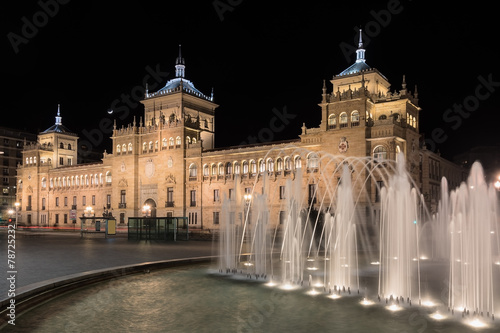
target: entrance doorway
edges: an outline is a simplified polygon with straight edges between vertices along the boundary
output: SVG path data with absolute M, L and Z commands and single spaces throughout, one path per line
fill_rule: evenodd
M 156 217 L 157 214 L 156 213 L 157 210 L 156 203 L 153 199 L 149 198 L 144 202 L 143 209 L 143 215 L 149 217 Z

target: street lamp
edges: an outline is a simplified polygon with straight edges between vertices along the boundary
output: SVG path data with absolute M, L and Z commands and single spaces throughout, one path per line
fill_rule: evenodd
M 92 217 L 94 213 L 94 211 L 92 207 L 91 206 L 87 206 L 86 209 L 87 217 Z
M 15 204 L 14 204 L 16 208 L 15 211 L 15 228 L 17 231 L 18 215 L 18 210 L 20 206 L 20 202 L 15 202 Z
M 500 180 L 497 180 L 494 185 L 497 190 L 500 191 Z

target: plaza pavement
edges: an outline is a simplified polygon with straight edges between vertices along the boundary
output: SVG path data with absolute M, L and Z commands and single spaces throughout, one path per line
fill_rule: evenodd
M 16 231 L 16 255 L 15 259 L 17 272 L 16 287 L 18 289 L 36 283 L 77 273 L 120 266 L 172 259 L 208 256 L 212 255 L 212 242 L 195 240 L 171 242 L 159 241 L 129 241 L 125 235 L 118 235 L 105 239 L 103 234 L 93 235 L 80 239 L 80 232 L 36 231 Z M 7 298 L 8 283 L 7 278 L 7 230 L 0 230 L 0 266 L 3 272 L 0 282 L 0 300 Z

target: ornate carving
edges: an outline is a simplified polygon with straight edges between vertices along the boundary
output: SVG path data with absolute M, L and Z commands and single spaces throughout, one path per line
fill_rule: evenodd
M 123 187 L 128 187 L 128 183 L 126 179 L 125 178 L 121 178 L 123 179 L 119 179 L 121 180 L 119 181 L 118 186 Z
M 168 174 L 170 175 L 167 175 L 165 179 L 166 181 L 166 183 L 173 184 L 175 184 L 176 183 L 175 178 L 176 177 L 172 174 Z

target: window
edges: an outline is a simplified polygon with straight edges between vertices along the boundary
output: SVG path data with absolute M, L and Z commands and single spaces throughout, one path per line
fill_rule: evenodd
M 279 214 L 279 224 L 281 224 L 281 225 L 285 223 L 286 217 L 286 211 L 280 211 Z
M 344 112 L 340 114 L 340 128 L 344 128 L 347 127 L 348 123 L 348 117 L 346 112 Z
M 67 158 L 67 165 L 72 165 L 72 158 Z
M 58 224 L 59 222 L 59 214 L 55 214 L 55 224 Z
M 197 212 L 190 212 L 188 216 L 189 225 L 190 224 L 197 224 Z
M 279 198 L 281 199 L 285 199 L 286 197 L 285 192 L 285 188 L 286 190 L 285 186 L 280 186 L 279 189 Z
M 63 223 L 66 224 L 67 224 L 68 220 L 68 214 L 65 213 L 63 216 Z
M 55 200 L 55 206 L 58 207 L 59 205 L 59 197 L 56 197 Z
M 60 148 L 63 149 L 64 149 L 64 143 L 61 142 L 60 144 Z
M 111 171 L 107 171 L 106 174 L 106 183 L 111 184 L 112 180 Z
M 122 152 L 125 153 L 126 153 L 127 149 L 127 148 L 126 144 L 123 144 L 122 147 Z
M 228 198 L 230 200 L 234 200 L 235 198 L 234 193 L 234 189 L 229 189 Z
M 66 197 L 64 197 L 64 206 L 67 207 L 68 205 L 68 198 Z
M 170 137 L 169 140 L 169 145 L 171 149 L 174 145 L 174 141 L 173 137 Z
M 255 160 L 251 160 L 250 163 L 250 171 L 252 174 L 256 174 L 257 172 L 257 165 Z
M 92 205 L 95 206 L 96 204 L 96 199 L 95 201 L 96 197 L 95 195 L 92 195 Z
M 174 190 L 173 187 L 168 187 L 167 190 L 167 207 L 173 207 L 174 205 L 173 194 Z
M 167 140 L 168 139 L 164 138 L 162 140 L 162 147 L 167 147 L 168 145 Z
M 181 144 L 181 138 L 182 137 L 178 136 L 176 138 L 176 148 L 180 148 Z
M 213 212 L 213 224 L 219 224 L 220 218 L 220 212 Z
M 353 111 L 351 114 L 351 127 L 359 126 L 359 112 L 357 111 Z
M 219 176 L 225 175 L 224 174 L 224 168 L 222 163 L 219 163 L 218 166 L 219 174 L 218 172 Z
M 188 136 L 186 136 L 186 142 L 187 144 L 191 144 L 191 138 Z
M 382 181 L 378 181 L 376 182 L 375 195 L 375 202 L 380 202 L 381 198 L 381 191 L 384 185 L 384 182 Z
M 189 167 L 189 180 L 196 180 L 197 178 L 197 168 L 196 164 L 192 163 Z
M 106 208 L 109 209 L 111 208 L 111 194 L 107 194 L 106 201 Z
M 301 157 L 297 155 L 298 156 L 295 156 L 294 164 L 295 168 L 296 169 L 300 169 L 301 167 Z
M 307 168 L 313 170 L 317 169 L 319 166 L 319 158 L 317 153 L 311 152 L 307 157 Z
M 196 190 L 191 190 L 190 193 L 190 205 L 191 207 L 195 207 L 196 205 Z
M 217 174 L 217 166 L 214 164 L 212 164 L 211 167 L 211 172 L 212 176 L 216 176 Z
M 42 210 L 45 210 L 46 208 L 46 198 L 42 198 Z
M 128 146 L 128 151 L 131 152 L 132 152 L 133 148 L 133 147 L 132 143 L 129 143 Z
M 243 161 L 242 164 L 243 174 L 248 174 L 249 170 L 249 166 L 247 161 Z
M 274 173 L 274 160 L 270 158 L 267 161 L 267 168 L 268 172 L 272 173 L 273 171 Z
M 68 144 L 67 149 L 70 150 L 71 150 L 72 147 L 71 144 Z
M 203 176 L 207 177 L 210 176 L 210 170 L 208 165 L 206 163 L 203 167 Z
M 265 171 L 265 165 L 264 160 L 260 159 L 262 160 L 259 160 L 259 172 L 262 173 Z
M 281 172 L 283 169 L 283 160 L 282 158 L 278 158 L 276 161 L 276 170 L 277 172 Z
M 330 114 L 328 118 L 328 129 L 335 129 L 337 124 L 337 119 L 335 114 Z
M 308 202 L 309 204 L 313 204 L 316 203 L 316 184 L 309 184 L 308 189 L 309 191 L 308 196 L 309 200 Z
M 154 147 L 156 152 L 159 148 L 159 142 L 157 141 L 155 141 L 155 146 Z
M 82 206 L 84 206 L 85 208 L 86 204 L 86 196 L 82 196 Z
M 375 162 L 382 162 L 387 159 L 387 153 L 386 149 L 382 146 L 378 146 L 374 149 L 373 154 L 373 158 Z
M 120 203 L 126 203 L 126 190 L 121 190 L 120 195 Z
M 239 162 L 235 162 L 234 165 L 234 173 L 237 175 L 241 174 L 240 173 L 240 166 Z
M 76 209 L 77 201 L 77 197 L 75 196 L 73 196 L 72 205 L 75 206 L 71 209 Z
M 47 183 L 47 181 L 45 177 L 43 177 L 41 181 L 41 185 L 42 189 L 46 189 Z
M 386 120 L 387 118 L 388 117 L 384 114 L 383 114 L 379 116 L 378 120 Z
M 151 140 L 149 143 L 149 150 L 152 151 L 153 149 L 153 143 Z
M 225 172 L 226 170 L 226 175 L 231 175 L 232 173 L 232 169 L 233 167 L 231 162 L 227 162 L 226 165 Z
M 59 163 L 60 165 L 64 165 L 64 157 L 60 157 Z
M 119 153 L 121 152 L 121 147 L 122 146 L 118 145 L 116 147 L 116 152 Z
M 219 189 L 214 189 L 213 194 L 213 201 L 215 202 L 219 202 L 220 200 Z
M 147 144 L 145 141 L 143 144 L 143 152 L 146 152 L 147 150 Z
M 291 169 L 291 161 L 290 157 L 286 156 L 288 157 L 285 157 L 284 162 L 284 167 L 285 171 L 290 171 Z

